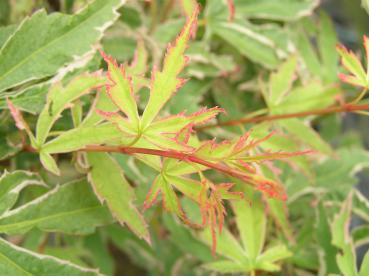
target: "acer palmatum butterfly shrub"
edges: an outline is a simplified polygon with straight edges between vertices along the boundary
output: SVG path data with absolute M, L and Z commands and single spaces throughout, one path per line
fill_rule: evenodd
M 367 220 L 369 210 L 367 200 L 361 193 L 351 188 L 355 168 L 367 166 L 369 158 L 364 149 L 342 147 L 336 151 L 320 137 L 339 143 L 326 132 L 318 133 L 311 126 L 324 130 L 338 124 L 331 115 L 346 112 L 366 113 L 369 106 L 365 101 L 368 75 L 357 56 L 342 46 L 335 47 L 334 31 L 328 18 L 322 14 L 315 30 L 309 30 L 311 36 L 317 35 L 317 45 L 311 45 L 301 31 L 294 30 L 295 36 L 288 37 L 291 50 L 285 44 L 286 35 L 280 26 L 245 21 L 243 16 L 281 22 L 292 31 L 295 26 L 289 22 L 311 13 L 317 5 L 296 6 L 296 10 L 278 14 L 267 9 L 260 13 L 237 1 L 208 1 L 202 8 L 194 1 L 180 1 L 178 6 L 186 20 L 180 23 L 181 30 L 173 31 L 170 16 L 175 4 L 169 0 L 158 13 L 159 2 L 137 3 L 127 8 L 127 22 L 119 20 L 103 42 L 104 49 L 89 62 L 90 49 L 77 40 L 78 34 L 90 30 L 90 41 L 100 40 L 102 32 L 118 18 L 117 11 L 125 1 L 95 1 L 76 15 L 37 13 L 24 21 L 5 41 L 0 51 L 0 74 L 0 93 L 15 123 L 8 122 L 13 136 L 2 138 L 6 145 L 0 152 L 5 160 L 14 155 L 0 179 L 0 232 L 8 236 L 0 241 L 0 252 L 12 262 L 0 262 L 0 272 L 10 275 L 34 275 L 99 274 L 97 267 L 105 274 L 113 274 L 112 253 L 123 250 L 138 266 L 162 275 L 194 273 L 191 268 L 204 275 L 211 272 L 259 274 L 278 271 L 295 274 L 303 270 L 324 275 L 328 273 L 358 274 L 353 247 L 366 243 L 367 226 L 359 227 L 350 234 L 348 224 L 352 212 Z M 122 42 L 121 23 L 128 35 L 138 37 L 132 61 L 121 64 L 111 55 L 114 35 Z M 42 33 L 45 38 L 36 41 L 12 60 L 8 59 L 27 36 L 34 37 L 33 30 L 54 20 L 60 23 L 60 36 L 55 39 L 53 32 Z M 336 78 L 364 89 L 356 97 L 343 94 Z M 135 21 L 133 16 L 151 13 L 151 26 L 135 32 Z M 37 111 L 31 100 L 44 92 L 46 100 Z M 349 74 L 337 72 L 338 54 Z M 53 48 L 54 39 L 65 40 L 65 49 Z M 66 33 L 62 26 L 69 16 L 74 18 Z M 32 60 L 38 60 L 45 68 L 29 67 Z M 169 33 L 178 34 L 168 45 L 165 36 Z M 359 274 L 366 275 L 366 257 Z M 83 54 L 81 61 L 74 63 L 72 57 Z M 367 51 L 369 41 L 364 36 L 364 46 Z M 25 116 L 21 110 L 38 116 Z M 67 48 L 73 38 L 77 44 Z

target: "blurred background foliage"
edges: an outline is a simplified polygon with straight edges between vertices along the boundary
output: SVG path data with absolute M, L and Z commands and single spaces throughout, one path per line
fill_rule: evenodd
M 369 230 L 368 172 L 365 168 L 369 166 L 368 117 L 356 114 L 332 114 L 253 125 L 255 138 L 262 137 L 271 127 L 284 133 L 266 142 L 265 149 L 292 151 L 308 147 L 320 153 L 314 157 L 294 157 L 292 163 L 276 162 L 263 169 L 264 174 L 281 180 L 288 192 L 289 199 L 285 202 L 263 198 L 246 188 L 242 188 L 252 203 L 251 209 L 235 201 L 228 207 L 227 230 L 218 240 L 217 257 L 213 257 L 209 248 L 210 238 L 207 232 L 199 233 L 182 224 L 170 214 L 164 212 L 158 204 L 145 213 L 152 238 L 152 246 L 139 239 L 127 229 L 114 224 L 98 228 L 94 233 L 86 235 L 70 235 L 34 227 L 20 235 L 2 235 L 12 242 L 30 250 L 68 260 L 81 266 L 99 268 L 105 275 L 211 275 L 219 273 L 243 273 L 251 271 L 257 275 L 320 275 L 335 274 L 356 275 L 368 248 Z M 335 44 L 341 42 L 364 59 L 362 37 L 369 32 L 369 18 L 360 0 L 234 0 L 235 12 L 233 17 L 226 0 L 200 0 L 201 12 L 196 39 L 190 43 L 187 53 L 191 61 L 185 70 L 185 76 L 190 79 L 166 107 L 166 113 L 174 114 L 185 110 L 189 113 L 199 110 L 202 106 L 222 106 L 228 113 L 220 116 L 219 122 L 242 118 L 255 114 L 282 114 L 324 108 L 342 100 L 347 102 L 356 97 L 357 89 L 340 83 L 337 74 L 343 70 L 339 65 Z M 27 170 L 38 172 L 43 180 L 50 186 L 75 180 L 82 176 L 66 156 L 59 156 L 58 162 L 63 174 L 57 178 L 42 169 L 37 158 L 33 154 L 22 151 L 20 136 L 6 108 L 5 97 L 11 97 L 15 105 L 26 113 L 27 120 L 33 126 L 45 103 L 45 96 L 52 82 L 60 78 L 64 84 L 83 71 L 95 71 L 105 66 L 97 52 L 92 52 L 80 67 L 60 75 L 58 70 L 29 81 L 0 86 L 0 168 L 10 170 Z M 184 24 L 186 7 L 191 1 L 154 0 L 150 2 L 131 0 L 119 9 L 119 17 L 94 44 L 124 63 L 132 60 L 138 40 L 142 40 L 149 55 L 150 64 L 159 66 L 167 44 L 175 38 Z M 85 0 L 0 0 L 0 48 L 24 19 L 43 7 L 49 13 L 59 12 L 72 15 L 92 1 Z M 142 205 L 149 187 L 156 174 L 153 169 L 126 156 L 115 154 L 114 158 L 118 161 L 136 192 L 138 206 Z M 205 137 L 232 138 L 242 133 L 252 125 L 239 125 L 205 130 L 201 135 Z M 41 185 L 25 189 L 15 203 L 15 208 L 42 195 L 48 190 Z M 201 216 L 191 202 L 183 198 L 183 203 L 189 216 L 195 220 Z M 73 127 L 69 113 L 59 120 L 55 130 L 64 130 Z M 345 244 L 344 223 L 351 220 L 349 245 Z M 139 96 L 143 107 L 148 97 L 148 89 L 142 88 Z M 81 100 L 85 111 L 91 105 L 91 99 L 85 96 Z M 7 232 L 1 228 L 5 223 L 0 216 L 0 231 Z M 336 256 L 342 254 L 344 261 L 337 261 Z M 364 266 L 360 275 L 367 275 Z

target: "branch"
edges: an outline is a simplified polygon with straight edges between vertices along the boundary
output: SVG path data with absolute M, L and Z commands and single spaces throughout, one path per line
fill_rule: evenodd
M 367 110 L 369 109 L 369 104 L 358 105 L 350 104 L 345 104 L 341 106 L 334 106 L 326 108 L 309 111 L 299 112 L 287 114 L 269 115 L 260 116 L 248 118 L 244 118 L 222 122 L 219 122 L 215 124 L 202 126 L 195 129 L 198 130 L 202 130 L 216 127 L 227 126 L 233 126 L 241 124 L 254 123 L 259 123 L 268 121 L 272 121 L 285 119 L 294 118 L 304 117 L 312 115 L 323 115 L 335 113 L 346 112 L 351 112 Z
M 253 179 L 251 177 L 224 165 L 210 162 L 197 157 L 189 153 L 180 152 L 171 150 L 161 150 L 145 148 L 133 147 L 111 146 L 90 145 L 92 146 L 87 146 L 83 149 L 79 150 L 86 152 L 113 152 L 131 155 L 134 154 L 139 154 L 152 155 L 164 157 L 171 158 L 183 161 L 196 163 L 218 171 L 235 178 L 255 184 Z

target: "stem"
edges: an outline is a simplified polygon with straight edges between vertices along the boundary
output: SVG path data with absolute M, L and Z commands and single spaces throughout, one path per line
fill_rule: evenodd
M 334 106 L 322 109 L 292 113 L 288 114 L 268 115 L 253 117 L 244 118 L 222 122 L 215 124 L 202 126 L 195 129 L 200 130 L 206 129 L 223 126 L 232 126 L 241 124 L 254 123 L 259 123 L 267 121 L 272 121 L 293 118 L 304 117 L 312 115 L 324 115 L 333 113 L 348 112 L 353 112 L 365 110 L 369 110 L 369 104 L 356 105 L 352 104 L 345 104 L 341 106 Z
M 139 154 L 152 155 L 164 157 L 171 158 L 188 162 L 191 162 L 199 164 L 218 171 L 232 177 L 257 185 L 251 176 L 249 176 L 222 164 L 214 163 L 207 161 L 190 154 L 171 150 L 161 150 L 144 148 L 134 147 L 107 146 L 106 146 L 93 145 L 87 146 L 80 151 L 91 152 L 113 152 L 131 155 L 132 154 Z
M 152 20 L 151 23 L 149 30 L 150 35 L 152 33 L 153 33 L 156 28 L 158 22 L 158 14 L 157 16 L 158 9 L 157 2 L 156 0 L 154 1 L 150 1 L 150 15 Z
M 358 95 L 358 97 L 354 99 L 351 103 L 353 104 L 357 104 L 366 94 L 367 90 L 365 87 L 362 92 Z
M 166 21 L 174 5 L 175 1 L 173 0 L 167 0 L 167 1 L 163 10 L 161 17 L 160 22 L 162 22 Z

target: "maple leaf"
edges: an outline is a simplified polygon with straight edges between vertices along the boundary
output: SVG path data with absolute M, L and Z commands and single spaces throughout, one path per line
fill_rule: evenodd
M 367 65 L 366 71 L 357 56 L 351 51 L 342 45 L 337 45 L 337 50 L 341 57 L 341 61 L 344 67 L 348 70 L 350 74 L 348 75 L 340 73 L 339 76 L 341 80 L 347 83 L 367 89 L 369 88 L 369 39 L 365 34 L 363 38 L 364 42 L 364 49 L 365 47 Z
M 151 75 L 150 98 L 142 116 L 142 127 L 144 128 L 148 127 L 158 114 L 164 105 L 170 98 L 173 94 L 176 91 L 185 83 L 185 79 L 178 78 L 179 74 L 187 63 L 189 59 L 184 55 L 189 39 L 193 35 L 196 28 L 197 21 L 197 17 L 199 9 L 197 5 L 196 5 L 193 10 L 192 14 L 187 20 L 186 24 L 177 38 L 174 45 L 169 44 L 166 52 L 162 71 L 158 71 L 155 67 Z
M 182 113 L 162 119 L 156 119 L 157 115 L 165 104 L 182 85 L 185 79 L 178 78 L 178 74 L 180 73 L 187 62 L 187 58 L 184 54 L 188 41 L 193 34 L 196 26 L 198 11 L 198 7 L 196 6 L 180 34 L 173 45 L 168 46 L 163 65 L 162 71 L 153 70 L 150 87 L 150 98 L 141 118 L 138 113 L 137 104 L 134 95 L 139 86 L 133 85 L 139 76 L 144 74 L 146 65 L 147 55 L 141 42 L 140 43 L 134 59 L 130 66 L 118 65 L 115 59 L 103 52 L 101 54 L 108 65 L 108 77 L 109 83 L 106 84 L 107 92 L 109 96 L 114 103 L 125 116 L 121 116 L 118 112 L 109 112 L 97 110 L 98 114 L 115 125 L 128 139 L 128 145 L 139 144 L 146 144 L 142 140 L 149 142 L 149 147 L 182 151 L 191 151 L 194 149 L 187 145 L 193 127 L 206 122 L 213 118 L 219 113 L 224 111 L 223 109 L 216 107 L 209 109 L 205 108 L 188 116 Z
M 226 214 L 226 211 L 224 206 L 223 199 L 243 199 L 243 192 L 234 192 L 228 191 L 235 185 L 232 183 L 223 183 L 215 185 L 207 179 L 203 179 L 201 183 L 203 187 L 199 195 L 199 200 L 200 208 L 202 216 L 202 222 L 203 226 L 208 225 L 210 226 L 212 238 L 212 251 L 214 255 L 216 251 L 216 229 L 218 224 L 218 230 L 220 234 L 224 224 L 224 218 Z

